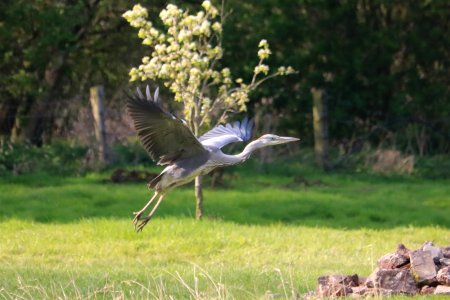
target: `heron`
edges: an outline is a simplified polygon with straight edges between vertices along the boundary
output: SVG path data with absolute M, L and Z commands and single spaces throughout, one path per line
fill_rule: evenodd
M 159 165 L 166 166 L 155 178 L 148 182 L 148 188 L 154 190 L 154 194 L 141 210 L 134 212 L 133 223 L 136 231 L 140 232 L 153 217 L 157 209 L 169 190 L 192 181 L 195 177 L 205 175 L 217 168 L 239 164 L 247 160 L 255 150 L 270 146 L 299 141 L 299 138 L 279 136 L 272 134 L 266 134 L 247 144 L 243 151 L 236 155 L 225 154 L 221 149 L 226 145 L 237 142 L 246 142 L 250 140 L 254 122 L 246 117 L 240 122 L 229 123 L 225 125 L 218 125 L 198 138 L 194 135 L 185 122 L 174 114 L 164 110 L 160 104 L 158 87 L 152 97 L 148 84 L 144 95 L 138 87 L 137 93 L 128 95 L 127 110 L 133 121 L 134 126 L 141 143 L 153 161 Z M 145 211 L 156 201 L 148 215 L 144 216 Z

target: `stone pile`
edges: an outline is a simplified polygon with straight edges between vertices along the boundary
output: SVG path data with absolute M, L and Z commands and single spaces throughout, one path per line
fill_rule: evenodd
M 316 297 L 337 297 L 341 296 L 354 297 L 378 296 L 428 294 L 445 294 L 450 295 L 450 247 L 438 247 L 430 242 L 425 242 L 420 249 L 414 250 L 408 250 L 403 244 L 399 244 L 395 252 L 389 253 L 385 255 L 378 260 L 378 266 L 369 277 L 365 278 L 357 275 L 332 275 L 322 276 L 318 278 L 318 285 L 314 295 Z
M 155 178 L 158 174 L 148 172 L 139 170 L 132 170 L 116 169 L 111 176 L 110 180 L 115 183 L 134 182 L 146 182 L 150 181 Z

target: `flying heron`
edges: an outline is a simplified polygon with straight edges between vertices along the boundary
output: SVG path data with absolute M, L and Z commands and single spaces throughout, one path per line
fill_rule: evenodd
M 148 187 L 154 190 L 154 195 L 142 209 L 134 213 L 135 217 L 133 221 L 136 231 L 141 231 L 153 216 L 164 197 L 169 190 L 192 181 L 195 177 L 206 174 L 216 168 L 238 164 L 247 160 L 255 150 L 269 146 L 298 141 L 298 138 L 290 137 L 283 137 L 271 134 L 266 134 L 248 144 L 240 154 L 234 155 L 229 155 L 222 152 L 221 148 L 231 143 L 248 141 L 251 137 L 253 121 L 246 118 L 240 122 L 236 121 L 232 124 L 219 125 L 197 139 L 182 119 L 177 118 L 174 114 L 164 111 L 159 103 L 159 89 L 156 89 L 153 98 L 147 85 L 145 97 L 138 87 L 137 94 L 128 96 L 127 107 L 128 113 L 134 121 L 134 125 L 141 142 L 153 161 L 160 165 L 166 165 L 165 169 L 156 177 L 148 183 Z M 144 213 L 157 197 L 158 199 L 148 215 L 143 217 Z

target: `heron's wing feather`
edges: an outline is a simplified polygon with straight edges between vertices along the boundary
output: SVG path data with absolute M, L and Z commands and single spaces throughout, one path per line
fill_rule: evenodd
M 244 141 L 248 141 L 251 137 L 253 126 L 253 120 L 248 121 L 248 118 L 244 118 L 242 122 L 237 121 L 232 124 L 229 123 L 224 126 L 222 125 L 217 126 L 200 137 L 199 140 L 203 145 L 208 146 L 214 146 L 220 148 L 224 147 L 224 146 L 234 142 Z
M 205 153 L 206 150 L 193 134 L 189 128 L 183 123 L 183 121 L 172 114 L 166 112 L 158 105 L 158 89 L 155 93 L 154 97 L 152 98 L 148 89 L 146 90 L 147 100 L 139 89 L 137 95 L 129 95 L 127 103 L 127 110 L 134 122 L 134 126 L 137 132 L 141 142 L 153 160 L 159 164 L 163 165 L 172 163 L 174 160 L 191 157 Z

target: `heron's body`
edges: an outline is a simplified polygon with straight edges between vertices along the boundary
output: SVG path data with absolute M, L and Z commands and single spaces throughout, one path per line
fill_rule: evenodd
M 197 157 L 194 159 L 184 159 L 175 161 L 174 163 L 164 169 L 156 178 L 149 182 L 148 186 L 158 192 L 165 192 L 178 186 L 183 185 L 195 179 L 195 177 L 208 174 L 216 168 L 220 167 L 224 167 L 241 163 L 245 161 L 250 156 L 242 155 L 228 155 L 222 152 L 220 148 L 207 146 L 205 148 L 208 152 L 201 156 Z
M 222 152 L 221 148 L 226 145 L 235 142 L 249 141 L 254 123 L 245 118 L 242 122 L 217 126 L 199 138 L 196 138 L 182 120 L 178 119 L 175 115 L 163 111 L 159 104 L 157 91 L 152 99 L 148 86 L 145 97 L 138 88 L 138 96 L 130 96 L 127 105 L 128 111 L 132 118 L 140 140 L 154 161 L 167 166 L 157 177 L 148 183 L 149 188 L 155 189 L 155 193 L 144 208 L 137 212 L 134 221 L 138 231 L 142 229 L 152 217 L 168 190 L 192 181 L 195 177 L 207 174 L 217 167 L 223 167 L 241 163 L 248 159 L 255 150 L 268 146 L 297 141 L 297 138 L 283 137 L 267 134 L 248 144 L 240 154 L 234 155 L 229 155 Z M 159 199 L 152 210 L 146 218 L 141 218 L 141 216 L 151 203 L 155 200 L 158 195 Z

